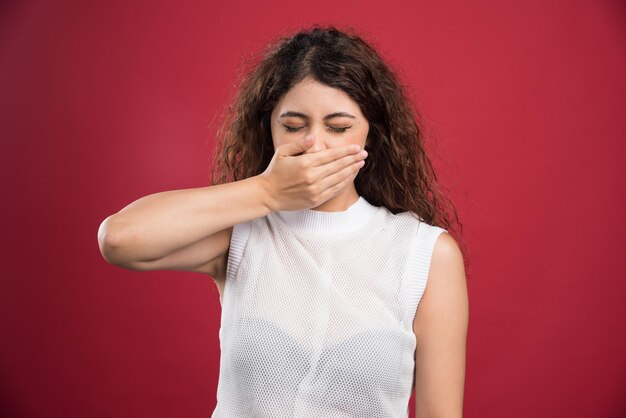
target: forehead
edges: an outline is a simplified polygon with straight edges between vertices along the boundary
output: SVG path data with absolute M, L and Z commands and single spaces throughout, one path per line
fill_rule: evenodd
M 323 84 L 309 78 L 306 78 L 295 85 L 283 95 L 276 105 L 273 113 L 278 114 L 287 111 L 298 111 L 312 115 L 332 113 L 338 111 L 349 111 L 356 116 L 362 117 L 358 104 L 349 96 L 343 91 Z

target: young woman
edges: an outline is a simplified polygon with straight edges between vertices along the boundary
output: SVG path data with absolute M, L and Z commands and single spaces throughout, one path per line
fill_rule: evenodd
M 452 218 L 445 210 L 453 207 L 443 195 L 422 142 L 422 134 L 397 78 L 372 47 L 354 32 L 316 26 L 281 39 L 268 47 L 260 61 L 247 73 L 219 131 L 212 186 L 163 192 L 143 197 L 103 221 L 98 234 L 102 255 L 112 264 L 135 270 L 184 270 L 209 274 L 218 286 L 222 308 L 220 335 L 221 360 L 215 417 L 408 417 L 410 395 L 415 389 L 416 417 L 461 417 L 464 391 L 468 301 L 463 254 L 452 235 Z

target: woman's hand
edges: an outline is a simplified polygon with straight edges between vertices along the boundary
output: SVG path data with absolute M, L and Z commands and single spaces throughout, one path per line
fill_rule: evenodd
M 322 150 L 318 152 L 299 155 L 309 148 L 314 144 L 315 137 L 311 135 L 300 139 L 296 143 L 283 144 L 276 148 L 275 153 L 266 170 L 259 175 L 265 186 L 271 211 L 294 210 L 300 210 L 316 207 L 335 196 L 354 179 L 365 162 L 366 152 L 360 154 L 360 147 L 354 144 Z

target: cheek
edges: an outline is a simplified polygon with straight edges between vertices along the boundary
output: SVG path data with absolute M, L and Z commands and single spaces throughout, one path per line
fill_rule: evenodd
M 360 144 L 365 142 L 367 137 L 368 131 L 368 129 L 358 129 L 353 132 L 349 135 L 351 143 L 355 143 Z
M 284 143 L 285 138 L 284 137 L 281 133 L 277 131 L 274 126 L 272 126 L 271 131 L 271 135 L 273 143 L 275 148 Z
M 274 133 L 273 131 L 272 136 L 272 140 L 275 148 L 279 146 L 288 142 L 289 142 L 289 140 L 284 134 L 278 133 Z

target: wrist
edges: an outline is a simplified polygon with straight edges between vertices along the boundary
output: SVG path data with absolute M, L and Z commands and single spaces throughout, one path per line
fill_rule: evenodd
M 255 176 L 251 177 L 251 180 L 254 180 L 256 192 L 260 202 L 265 208 L 267 212 L 275 212 L 279 210 L 276 199 L 274 197 L 273 191 L 270 183 L 264 174 L 260 174 Z

